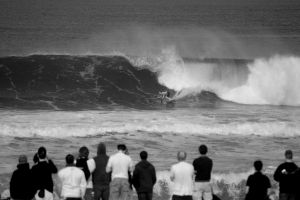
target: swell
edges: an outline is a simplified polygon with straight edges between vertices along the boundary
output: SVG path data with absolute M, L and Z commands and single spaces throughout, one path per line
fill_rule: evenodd
M 154 96 L 161 90 L 166 88 L 158 83 L 156 74 L 147 69 L 134 67 L 126 58 L 119 56 L 80 56 L 58 55 L 33 55 L 25 57 L 10 57 L 0 58 L 0 107 L 7 107 L 37 109 L 93 109 L 108 106 L 120 106 L 141 108 L 154 106 L 157 102 Z

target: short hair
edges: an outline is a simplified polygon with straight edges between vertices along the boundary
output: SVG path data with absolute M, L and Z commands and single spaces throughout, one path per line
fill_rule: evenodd
M 182 161 L 186 159 L 187 155 L 187 153 L 183 151 L 179 151 L 177 154 L 177 157 L 178 161 Z
M 202 144 L 202 145 L 199 146 L 199 153 L 203 155 L 205 155 L 207 152 L 208 151 L 207 146 Z
M 74 156 L 70 154 L 68 154 L 65 159 L 67 164 L 74 164 Z
M 256 171 L 261 171 L 263 166 L 263 165 L 262 161 L 258 160 L 256 160 L 253 165 Z
M 42 148 L 41 146 L 38 150 L 38 154 L 37 152 L 39 158 L 41 159 L 45 159 L 47 154 L 46 148 L 42 146 Z
M 23 164 L 27 163 L 27 156 L 25 155 L 20 155 L 19 158 L 19 164 Z
M 148 154 L 146 151 L 142 151 L 141 150 L 140 155 L 141 160 L 147 160 Z
M 125 151 L 126 149 L 126 145 L 124 144 L 119 144 L 117 147 L 118 151 L 119 150 Z
M 290 150 L 286 150 L 285 153 L 285 158 L 288 159 L 292 159 L 293 157 L 293 152 Z
M 80 148 L 79 151 L 79 156 L 82 157 L 88 157 L 89 155 L 89 149 L 85 146 L 84 146 Z

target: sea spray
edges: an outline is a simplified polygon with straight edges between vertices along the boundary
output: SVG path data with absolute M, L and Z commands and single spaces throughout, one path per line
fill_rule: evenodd
M 206 60 L 190 61 L 186 61 L 179 56 L 174 48 L 169 48 L 161 52 L 164 58 L 157 69 L 159 74 L 158 79 L 161 84 L 171 89 L 182 92 L 179 98 L 190 96 L 197 95 L 203 91 L 210 91 L 215 93 L 224 100 L 238 103 L 247 104 L 285 105 L 296 106 L 300 106 L 300 58 L 289 56 L 274 56 L 270 58 L 266 58 L 256 59 L 252 61 L 246 61 L 243 63 L 228 62 L 220 59 L 216 62 L 211 62 Z

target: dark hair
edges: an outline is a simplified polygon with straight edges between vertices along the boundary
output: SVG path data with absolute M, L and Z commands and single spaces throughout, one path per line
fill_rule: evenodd
M 74 164 L 74 156 L 70 154 L 68 154 L 65 159 L 67 164 Z
M 206 145 L 200 145 L 199 148 L 199 153 L 203 155 L 205 155 L 206 154 L 208 150 Z
M 46 148 L 42 146 L 42 148 L 41 146 L 38 150 L 38 154 L 37 152 L 39 158 L 41 159 L 45 159 L 47 154 Z
M 148 154 L 146 151 L 141 151 L 140 154 L 140 158 L 143 160 L 147 160 Z
M 126 149 L 126 145 L 124 144 L 119 144 L 117 147 L 118 151 L 119 150 L 125 151 Z
M 33 162 L 35 163 L 38 163 L 39 160 L 38 155 L 36 152 L 33 158 Z
M 86 157 L 86 159 L 89 155 L 89 149 L 85 146 L 84 146 L 80 148 L 79 151 L 79 156 L 82 157 Z
M 292 159 L 293 157 L 293 152 L 291 150 L 287 150 L 286 149 L 285 154 L 286 159 Z
M 261 171 L 263 166 L 263 165 L 262 161 L 258 160 L 257 159 L 254 163 L 254 165 L 253 165 L 256 171 Z

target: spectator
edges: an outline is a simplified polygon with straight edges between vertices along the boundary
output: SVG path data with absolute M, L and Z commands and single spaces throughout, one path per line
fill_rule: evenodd
M 125 154 L 126 148 L 127 147 L 123 144 L 119 144 L 117 148 L 118 148 L 118 152 L 110 157 L 106 168 L 106 172 L 108 173 L 112 172 L 111 176 L 112 180 L 110 184 L 110 192 L 109 199 L 112 200 L 128 200 L 129 190 L 128 171 L 132 172 L 133 170 L 133 164 L 132 160 L 129 156 Z
M 76 166 L 82 170 L 84 172 L 87 184 L 87 186 L 84 199 L 87 200 L 92 200 L 93 198 L 92 192 L 93 192 L 91 181 L 89 181 L 91 172 L 88 166 L 88 164 L 89 150 L 86 146 L 84 146 L 79 149 L 79 155 L 76 161 Z
M 263 165 L 263 163 L 259 160 L 258 160 L 254 162 L 255 173 L 249 176 L 246 183 L 246 196 L 245 200 L 268 200 L 269 198 L 270 190 L 271 186 L 269 178 L 261 172 Z
M 50 200 L 53 199 L 53 185 L 52 174 L 53 174 L 57 173 L 57 169 L 52 160 L 47 157 L 47 152 L 45 147 L 40 147 L 37 154 L 39 159 L 38 163 L 32 167 L 33 180 L 34 186 L 35 195 L 36 199 L 45 198 Z
M 194 196 L 194 200 L 212 200 L 213 198 L 212 192 L 212 188 L 210 183 L 212 167 L 213 167 L 213 163 L 211 159 L 207 156 L 206 155 L 208 150 L 206 145 L 200 145 L 199 148 L 200 157 L 199 157 L 193 161 L 193 164 L 196 175 L 195 180 Z
M 295 172 L 298 168 L 296 164 L 293 161 L 293 154 L 291 150 L 286 150 L 285 153 L 285 162 L 279 165 L 274 174 L 274 177 L 275 181 L 279 182 L 279 200 L 293 200 L 295 199 L 296 191 L 295 184 L 296 186 L 295 179 Z
M 58 176 L 60 181 L 61 187 L 61 197 L 66 200 L 80 200 L 84 199 L 84 197 L 86 189 L 86 178 L 84 173 L 82 170 L 75 166 L 74 161 L 74 156 L 70 154 L 66 156 L 66 167 L 59 171 Z
M 109 192 L 110 174 L 106 173 L 106 168 L 109 158 L 106 153 L 106 147 L 104 143 L 99 143 L 97 152 L 97 156 L 92 159 L 88 160 L 88 164 L 90 171 L 92 174 L 93 186 L 94 196 L 94 200 L 108 200 L 109 198 Z
M 17 166 L 17 170 L 14 171 L 10 182 L 10 195 L 12 199 L 17 199 L 28 200 L 33 199 L 34 195 L 33 185 L 32 180 L 32 175 L 30 169 L 29 163 L 27 162 L 27 158 L 24 154 L 19 157 L 19 163 Z
M 193 186 L 194 169 L 193 166 L 185 161 L 187 156 L 186 152 L 178 152 L 177 157 L 177 158 L 179 162 L 171 167 L 171 173 L 170 178 L 173 183 L 173 189 L 172 200 L 192 200 Z
M 84 172 L 86 180 L 87 182 L 90 176 L 90 173 L 87 162 L 88 161 L 89 151 L 87 147 L 85 146 L 84 146 L 79 149 L 79 156 L 76 161 L 76 166 L 80 168 Z
M 135 169 L 133 173 L 133 184 L 136 189 L 138 195 L 138 199 L 141 200 L 152 200 L 153 187 L 156 182 L 156 174 L 154 166 L 149 162 L 147 160 L 148 155 L 146 151 L 142 151 L 140 154 L 141 161 L 135 166 Z

